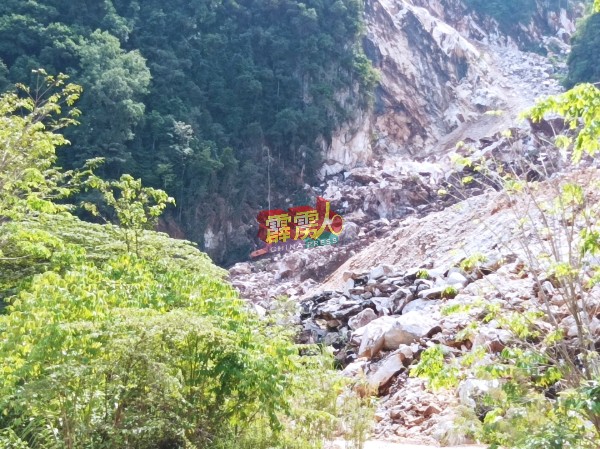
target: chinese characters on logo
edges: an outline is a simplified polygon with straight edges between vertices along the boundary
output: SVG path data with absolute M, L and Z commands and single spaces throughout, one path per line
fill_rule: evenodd
M 318 196 L 316 208 L 305 206 L 294 207 L 287 210 L 278 209 L 261 211 L 257 217 L 259 228 L 258 237 L 266 243 L 270 245 L 295 241 L 305 241 L 307 248 L 337 243 L 338 237 L 343 229 L 343 220 L 341 216 L 333 212 L 330 207 L 330 202 Z

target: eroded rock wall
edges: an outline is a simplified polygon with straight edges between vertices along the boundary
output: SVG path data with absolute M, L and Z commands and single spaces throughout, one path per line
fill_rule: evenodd
M 340 129 L 325 149 L 326 161 L 322 173 L 324 177 L 353 167 L 369 165 L 373 159 L 402 156 L 410 158 L 422 156 L 447 135 L 478 121 L 490 121 L 482 113 L 492 110 L 509 110 L 514 118 L 518 111 L 532 104 L 537 97 L 558 92 L 560 88 L 552 77 L 560 68 L 551 65 L 542 69 L 541 73 L 535 70 L 549 60 L 521 50 L 525 48 L 551 49 L 564 55 L 568 50 L 566 43 L 575 29 L 575 21 L 582 10 L 578 7 L 550 10 L 542 0 L 529 25 L 516 25 L 510 34 L 505 34 L 494 19 L 469 10 L 461 0 L 368 0 L 365 5 L 367 31 L 363 45 L 366 53 L 380 73 L 380 81 L 371 111 L 360 111 L 355 122 Z M 509 122 L 497 120 L 499 129 Z M 486 129 L 486 133 L 496 130 Z

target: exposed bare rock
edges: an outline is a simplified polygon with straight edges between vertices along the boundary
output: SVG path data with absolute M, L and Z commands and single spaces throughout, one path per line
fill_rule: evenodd
M 377 315 L 375 313 L 372 309 L 365 309 L 349 320 L 348 325 L 351 330 L 355 330 L 364 326 L 365 326 L 374 320 L 377 319 Z
M 410 2 L 399 0 L 371 0 L 366 3 L 367 35 L 364 45 L 367 55 L 382 75 L 373 111 L 361 111 L 355 122 L 344 127 L 334 135 L 329 145 L 323 144 L 327 161 L 321 174 L 325 176 L 370 163 L 375 159 L 402 156 L 416 157 L 430 150 L 451 148 L 455 143 L 468 137 L 476 139 L 498 132 L 511 125 L 520 111 L 532 105 L 535 98 L 559 92 L 561 88 L 552 75 L 565 68 L 557 67 L 540 55 L 521 51 L 518 47 L 547 47 L 560 53 L 568 52 L 567 41 L 582 10 L 549 10 L 542 5 L 526 29 L 515 24 L 513 36 L 503 35 L 494 19 L 474 14 L 460 0 L 417 0 Z M 482 116 L 483 112 L 500 109 L 507 113 L 503 116 Z
M 458 395 L 462 404 L 470 407 L 475 408 L 478 402 L 482 400 L 485 395 L 490 393 L 493 389 L 497 390 L 501 387 L 499 381 L 495 380 L 466 379 L 458 386 Z
M 405 368 L 406 357 L 403 353 L 398 351 L 391 354 L 382 361 L 377 367 L 372 367 L 373 371 L 367 378 L 368 386 L 374 391 L 379 391 L 389 384 L 393 377 Z
M 360 341 L 360 346 L 358 352 L 358 357 L 375 357 L 382 349 L 389 350 L 394 350 L 398 348 L 402 345 L 411 344 L 419 339 L 429 335 L 435 327 L 435 323 L 431 318 L 416 311 L 413 311 L 397 317 L 391 317 L 385 316 L 373 321 L 354 332 L 353 337 Z
M 473 342 L 473 347 L 476 348 L 482 346 L 488 351 L 492 353 L 500 353 L 512 339 L 512 334 L 506 330 L 490 327 L 492 326 L 483 326 L 478 330 Z
M 450 273 L 446 279 L 447 284 L 454 286 L 461 287 L 465 287 L 469 282 L 466 276 L 465 276 L 461 273 L 457 271 L 454 271 Z
M 421 147 L 432 139 L 438 138 L 447 133 L 455 117 L 444 117 L 449 109 L 454 109 L 459 116 L 462 112 L 462 121 L 474 117 L 473 104 L 455 96 L 458 84 L 474 82 L 475 78 L 483 76 L 486 68 L 476 47 L 448 25 L 431 15 L 427 9 L 415 7 L 407 3 L 393 0 L 371 1 L 367 6 L 369 26 L 370 57 L 375 56 L 375 63 L 382 73 L 381 91 L 379 100 L 383 113 L 377 117 L 377 129 L 388 131 L 384 138 L 397 146 L 408 143 Z

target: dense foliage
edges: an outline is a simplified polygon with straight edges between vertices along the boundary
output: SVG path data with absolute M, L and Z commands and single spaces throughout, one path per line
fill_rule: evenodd
M 174 215 L 190 237 L 201 243 L 205 227 L 221 219 L 247 213 L 240 221 L 251 221 L 251 210 L 266 206 L 268 166 L 274 190 L 287 195 L 312 177 L 320 161 L 319 136 L 327 141 L 336 126 L 349 118 L 356 107 L 366 102 L 375 79 L 370 65 L 360 49 L 362 3 L 357 0 L 318 1 L 268 0 L 179 0 L 159 1 L 117 0 L 72 2 L 63 0 L 7 0 L 0 3 L 0 89 L 29 79 L 31 70 L 42 67 L 51 72 L 66 72 L 83 87 L 81 126 L 67 134 L 75 150 L 63 153 L 62 164 L 75 168 L 91 157 L 102 156 L 107 160 L 100 174 L 114 179 L 126 172 L 142 177 L 147 184 L 165 189 L 177 199 L 179 210 Z M 247 248 L 237 248 L 247 254 Z
M 80 87 L 65 82 L 65 77 L 40 77 L 36 92 L 21 86 L 19 93 L 0 96 L 0 262 L 0 447 L 15 449 L 60 449 L 271 448 L 318 448 L 324 435 L 336 425 L 335 401 L 341 385 L 329 369 L 326 358 L 313 349 L 313 355 L 301 357 L 288 330 L 251 312 L 224 279 L 226 273 L 188 242 L 170 239 L 166 236 L 146 229 L 170 200 L 162 191 L 144 187 L 128 174 L 116 181 L 103 181 L 91 172 L 98 161 L 92 161 L 84 171 L 63 173 L 54 166 L 56 146 L 67 143 L 58 131 L 75 122 L 79 112 L 69 107 L 78 99 Z M 61 200 L 81 189 L 98 189 L 118 218 L 120 225 L 86 223 L 75 217 Z
M 595 13 L 588 17 L 580 23 L 577 32 L 572 40 L 572 47 L 568 62 L 569 70 L 568 76 L 565 82 L 566 87 L 570 88 L 579 83 L 586 82 L 590 82 L 595 83 L 600 82 L 600 53 L 598 50 L 600 47 L 600 13 Z

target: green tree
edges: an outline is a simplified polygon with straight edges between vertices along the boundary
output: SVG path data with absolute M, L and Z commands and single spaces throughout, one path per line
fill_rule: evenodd
M 10 84 L 8 77 L 8 68 L 0 58 L 0 92 L 7 90 Z
M 2 215 L 23 211 L 24 207 L 38 209 L 55 209 L 55 205 L 47 200 L 67 195 L 70 191 L 65 184 L 72 172 L 60 174 L 52 169 L 56 159 L 55 148 L 69 143 L 58 131 L 65 127 L 76 123 L 79 111 L 72 107 L 79 97 L 82 88 L 73 84 L 66 84 L 66 75 L 49 76 L 43 71 L 38 71 L 38 85 L 35 91 L 25 86 L 18 85 L 19 92 L 5 94 L 0 97 L 0 209 Z
M 86 180 L 86 187 L 97 190 L 101 193 L 104 200 L 109 207 L 114 210 L 119 225 L 118 229 L 126 244 L 128 252 L 134 252 L 138 255 L 140 254 L 139 239 L 144 229 L 153 229 L 156 225 L 160 216 L 168 204 L 174 204 L 174 199 L 168 196 L 164 191 L 148 187 L 143 187 L 140 179 L 135 179 L 130 175 L 124 174 L 118 181 L 105 181 L 95 175 Z M 98 209 L 95 204 L 87 203 L 86 208 L 94 214 L 98 216 Z
M 144 59 L 138 51 L 125 52 L 121 47 L 118 39 L 106 32 L 96 31 L 87 39 L 83 39 L 76 50 L 80 58 L 81 72 L 78 79 L 86 88 L 81 100 L 81 106 L 88 112 L 81 117 L 82 126 L 73 133 L 73 138 L 84 151 L 80 152 L 78 163 L 91 157 L 102 156 L 106 161 L 105 172 L 117 174 L 125 167 L 131 164 L 131 155 L 126 146 L 135 136 L 134 131 L 144 116 L 145 106 L 143 102 L 144 95 L 148 93 L 151 76 Z
M 579 83 L 585 82 L 592 83 L 600 82 L 600 57 L 597 50 L 600 46 L 600 13 L 595 13 L 588 17 L 580 23 L 577 32 L 572 40 L 572 46 L 568 61 L 569 70 L 565 85 L 568 89 Z
M 57 131 L 73 123 L 78 111 L 60 108 L 63 102 L 70 107 L 79 95 L 80 87 L 65 83 L 65 76 L 51 77 L 42 73 L 40 97 L 21 86 L 22 95 L 6 94 L 0 98 L 0 202 L 4 216 L 0 223 L 0 392 L 0 447 L 24 449 L 44 449 L 55 447 L 70 449 L 159 449 L 167 447 L 263 449 L 277 447 L 289 449 L 317 448 L 337 421 L 335 400 L 343 384 L 324 361 L 332 361 L 310 347 L 301 348 L 311 356 L 302 358 L 289 330 L 256 315 L 225 280 L 226 273 L 190 243 L 147 230 L 170 200 L 164 192 L 142 186 L 140 181 L 126 174 L 117 181 L 104 181 L 88 173 L 65 174 L 52 165 L 57 147 L 67 142 Z M 73 216 L 67 207 L 52 205 L 55 190 L 63 196 L 83 186 L 99 189 L 116 213 L 120 226 L 86 223 Z M 74 185 L 61 184 L 66 179 Z
M 600 149 L 600 90 L 592 84 L 581 84 L 563 94 L 540 101 L 530 112 L 531 118 L 535 121 L 541 121 L 545 114 L 552 112 L 559 114 L 564 117 L 569 128 L 577 131 L 575 139 L 565 134 L 556 137 L 556 144 L 565 150 L 572 150 L 572 159 L 575 163 L 579 162 L 584 154 L 594 156 Z

